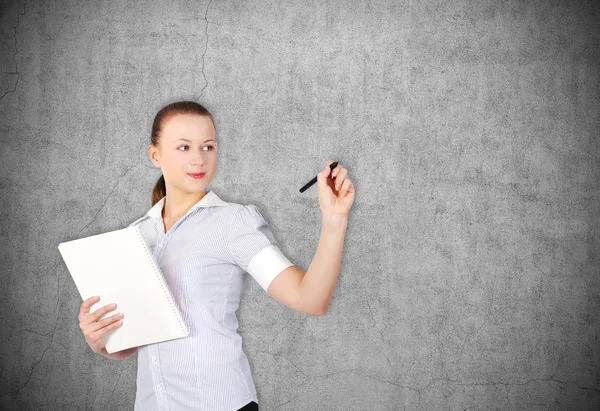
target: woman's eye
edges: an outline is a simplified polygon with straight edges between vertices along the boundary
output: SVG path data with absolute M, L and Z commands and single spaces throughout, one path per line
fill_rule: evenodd
M 207 151 L 212 151 L 214 150 L 214 146 L 212 145 L 208 145 L 201 148 L 204 148 L 202 149 L 210 148 L 210 150 L 204 150 Z M 183 147 L 189 147 L 189 145 L 181 145 L 183 146 L 179 146 L 178 149 L 182 148 Z M 188 150 L 183 150 L 186 151 Z

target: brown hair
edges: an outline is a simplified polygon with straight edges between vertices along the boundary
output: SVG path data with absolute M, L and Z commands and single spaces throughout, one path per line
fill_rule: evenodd
M 152 125 L 151 138 L 151 144 L 155 146 L 159 145 L 161 130 L 164 123 L 177 114 L 195 114 L 209 117 L 213 123 L 216 131 L 216 126 L 212 114 L 202 105 L 194 101 L 186 101 L 172 102 L 159 110 L 155 117 Z M 151 197 L 151 205 L 153 206 L 162 198 L 166 195 L 166 188 L 164 176 L 161 174 L 153 189 Z

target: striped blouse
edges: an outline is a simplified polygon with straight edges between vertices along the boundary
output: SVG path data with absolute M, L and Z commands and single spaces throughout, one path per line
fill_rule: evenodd
M 182 410 L 231 411 L 237 410 L 251 401 L 258 402 L 248 360 L 242 348 L 242 337 L 237 333 L 238 325 L 236 314 L 244 287 L 245 274 L 249 273 L 265 291 L 273 279 L 283 270 L 293 264 L 283 255 L 266 222 L 256 206 L 224 202 L 211 190 L 165 233 L 161 212 L 166 196 L 157 202 L 146 214 L 128 226 L 138 225 L 163 273 L 175 300 L 190 330 L 190 336 L 138 347 L 137 384 L 134 410 L 139 411 L 178 411 Z M 152 319 L 148 318 L 148 325 L 152 327 Z

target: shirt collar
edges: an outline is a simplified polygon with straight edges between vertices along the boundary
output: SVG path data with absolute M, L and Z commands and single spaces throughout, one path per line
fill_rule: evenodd
M 230 204 L 220 199 L 217 195 L 213 190 L 208 190 L 204 197 L 192 206 L 185 215 L 186 216 L 201 207 L 222 206 L 226 206 Z M 166 196 L 163 196 L 147 213 L 148 216 L 158 221 L 162 218 L 161 216 Z

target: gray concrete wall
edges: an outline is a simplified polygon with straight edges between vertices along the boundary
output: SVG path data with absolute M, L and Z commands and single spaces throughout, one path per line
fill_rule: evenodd
M 0 408 L 8 410 L 132 410 L 135 396 L 136 358 L 114 362 L 90 351 L 78 327 L 77 314 L 82 301 L 58 251 L 57 243 L 124 227 L 147 211 L 152 187 L 159 174 L 146 155 L 151 120 L 162 105 L 181 99 L 195 99 L 211 109 L 218 123 L 219 166 L 211 186 L 224 200 L 257 205 L 265 214 L 284 254 L 305 271 L 317 250 L 321 221 L 316 186 L 301 195 L 298 190 L 332 159 L 341 161 L 355 185 L 356 197 L 350 215 L 339 281 L 325 317 L 307 317 L 276 302 L 250 277 L 237 318 L 263 410 L 597 410 L 600 406 L 600 220 L 600 83 L 600 9 L 597 2 L 495 1 L 315 1 L 311 2 L 215 1 L 124 2 L 30 1 L 2 2 L 0 24 L 0 83 L 1 193 L 0 301 L 1 307 Z

